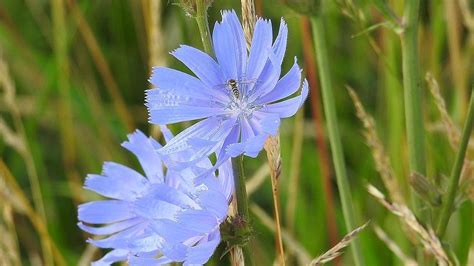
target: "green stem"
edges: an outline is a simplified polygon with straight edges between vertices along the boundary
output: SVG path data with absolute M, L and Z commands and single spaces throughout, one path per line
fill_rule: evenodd
M 204 0 L 197 0 L 196 3 L 196 14 L 195 18 L 198 25 L 199 30 L 201 38 L 203 45 L 204 51 L 208 54 L 212 56 L 213 55 L 213 51 L 209 26 L 207 18 L 207 11 L 208 7 Z
M 467 119 L 465 123 L 463 131 L 459 150 L 456 157 L 455 162 L 450 177 L 449 185 L 447 194 L 445 198 L 443 206 L 439 220 L 437 228 L 437 233 L 440 238 L 442 238 L 446 230 L 450 217 L 452 213 L 454 201 L 458 187 L 462 169 L 464 164 L 464 160 L 468 144 L 470 138 L 474 123 L 474 93 L 471 92 L 471 96 L 469 105 L 468 110 L 468 114 Z
M 246 188 L 244 170 L 243 159 L 243 155 L 238 157 L 232 158 L 232 163 L 234 178 L 235 195 L 237 204 L 237 213 L 235 219 L 240 222 L 236 225 L 234 229 L 237 236 L 249 236 L 251 232 L 250 227 L 250 221 L 248 203 L 248 198 Z M 248 243 L 245 243 L 241 246 L 246 266 L 253 265 L 252 258 L 252 253 L 250 247 Z
M 332 86 L 330 77 L 329 68 L 328 52 L 326 46 L 325 34 L 321 15 L 311 17 L 316 55 L 321 83 L 321 87 L 328 132 L 337 181 L 343 212 L 346 227 L 348 231 L 356 228 L 354 217 L 354 212 L 352 206 L 352 199 L 345 166 L 343 151 L 339 131 Z M 354 239 L 351 243 L 351 249 L 354 259 L 355 265 L 359 266 L 364 265 L 359 243 L 359 239 Z
M 426 177 L 425 152 L 424 137 L 423 116 L 422 103 L 421 82 L 419 72 L 420 64 L 418 54 L 418 28 L 419 10 L 420 4 L 419 0 L 405 1 L 404 14 L 404 30 L 401 36 L 403 81 L 404 91 L 406 130 L 408 145 L 409 168 L 411 172 L 416 172 Z M 421 213 L 421 203 L 414 191 L 411 190 L 413 208 L 423 221 L 427 222 L 426 215 Z M 423 250 L 417 247 L 417 257 L 420 264 L 424 264 Z
M 424 135 L 422 101 L 421 86 L 421 82 L 419 74 L 418 41 L 418 22 L 419 0 L 406 1 L 405 8 L 405 29 L 401 36 L 402 50 L 402 60 L 405 107 L 406 129 L 408 142 L 409 162 L 410 171 L 426 175 Z

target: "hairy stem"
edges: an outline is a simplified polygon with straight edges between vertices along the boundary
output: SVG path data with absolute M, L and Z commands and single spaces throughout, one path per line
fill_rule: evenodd
M 232 158 L 232 163 L 234 178 L 235 195 L 237 203 L 237 212 L 234 218 L 235 222 L 236 221 L 234 229 L 237 236 L 241 236 L 250 235 L 250 221 L 248 205 L 248 198 L 245 183 L 244 169 L 243 162 L 243 155 L 238 157 Z M 242 261 L 247 266 L 253 265 L 252 258 L 252 253 L 248 244 L 246 243 L 239 247 L 234 247 L 233 258 L 233 265 L 242 265 Z M 243 255 L 243 261 L 239 257 Z
M 213 52 L 213 51 L 210 32 L 209 26 L 207 18 L 207 10 L 208 6 L 206 4 L 204 0 L 197 0 L 196 3 L 196 14 L 195 18 L 198 26 L 203 46 L 205 52 L 212 56 Z
M 467 117 L 462 134 L 459 150 L 456 156 L 455 163 L 452 169 L 449 181 L 449 185 L 447 193 L 445 197 L 444 203 L 442 208 L 437 227 L 437 233 L 440 239 L 442 238 L 445 232 L 450 218 L 452 213 L 454 202 L 459 185 L 459 181 L 464 163 L 464 159 L 474 123 L 474 93 L 471 93 L 470 103 L 469 104 Z
M 349 230 L 356 228 L 355 224 L 354 213 L 352 205 L 352 199 L 344 161 L 344 156 L 338 127 L 338 123 L 335 104 L 329 70 L 329 62 L 324 29 L 321 15 L 319 14 L 311 18 L 316 55 L 321 83 L 321 88 L 329 138 L 336 175 L 346 228 Z M 359 243 L 357 238 L 351 244 L 351 249 L 355 265 L 359 266 L 364 265 Z

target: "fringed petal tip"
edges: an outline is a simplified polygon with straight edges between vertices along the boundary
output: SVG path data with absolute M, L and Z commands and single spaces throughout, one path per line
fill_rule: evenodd
M 303 105 L 308 96 L 309 92 L 309 85 L 307 79 L 304 79 L 303 84 L 301 91 L 301 95 L 300 108 Z

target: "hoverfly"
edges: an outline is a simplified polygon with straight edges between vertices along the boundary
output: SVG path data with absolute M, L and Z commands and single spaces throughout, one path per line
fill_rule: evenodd
M 237 82 L 235 79 L 230 79 L 227 81 L 227 85 L 235 98 L 238 99 L 240 98 L 240 93 Z
M 242 80 L 230 79 L 224 84 L 223 84 L 217 86 L 221 87 L 225 86 L 230 92 L 235 100 L 240 99 L 241 99 L 242 93 L 243 93 L 243 89 L 246 89 L 246 86 L 242 86 L 242 85 L 247 84 L 247 85 L 255 82 L 256 81 L 248 80 Z

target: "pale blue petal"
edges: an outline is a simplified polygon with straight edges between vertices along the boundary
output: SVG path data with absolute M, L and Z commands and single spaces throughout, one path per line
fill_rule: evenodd
M 169 264 L 170 263 L 174 261 L 164 256 L 156 259 L 156 258 L 143 257 L 135 256 L 131 256 L 128 261 L 129 265 L 132 266 L 153 266 Z
M 225 154 L 226 150 L 225 150 L 228 145 L 238 142 L 240 137 L 241 131 L 241 127 L 239 123 L 236 123 L 229 134 L 228 135 L 224 142 L 221 150 L 217 155 L 219 164 L 216 163 L 217 166 L 221 166 L 219 165 L 223 163 L 228 159 L 230 159 Z
M 221 240 L 219 231 L 217 230 L 209 236 L 207 241 L 203 241 L 195 246 L 188 249 L 188 251 L 186 255 L 186 259 L 183 265 L 198 265 L 205 264 L 209 259 L 212 255 L 219 244 Z
M 303 86 L 302 90 L 301 95 L 294 97 L 284 101 L 272 104 L 266 105 L 266 106 L 262 111 L 279 114 L 280 118 L 284 118 L 288 117 L 293 116 L 304 103 L 308 95 L 309 90 L 307 81 L 306 80 L 303 82 Z
M 80 222 L 78 223 L 78 227 L 84 231 L 90 233 L 90 234 L 101 235 L 107 235 L 116 233 L 123 230 L 127 229 L 140 223 L 144 221 L 141 218 L 137 217 L 135 218 L 129 219 L 119 222 L 100 227 L 93 227 L 83 224 L 85 223 Z
M 273 53 L 275 54 L 277 61 L 280 65 L 282 64 L 284 55 L 286 50 L 287 43 L 288 29 L 287 25 L 283 18 L 282 18 L 280 22 L 279 32 L 277 37 L 273 45 Z
M 151 226 L 155 233 L 159 235 L 165 239 L 168 245 L 173 245 L 177 243 L 182 242 L 199 235 L 199 233 L 176 222 L 169 220 L 155 220 Z
M 219 167 L 218 171 L 219 171 L 218 179 L 221 185 L 221 190 L 223 194 L 226 198 L 229 203 L 234 190 L 234 178 L 233 174 L 232 163 L 230 159 L 226 161 Z
M 164 137 L 166 142 L 169 142 L 174 136 L 173 134 L 166 125 L 160 125 L 160 128 L 162 133 Z
M 233 33 L 235 40 L 236 44 L 237 64 L 237 74 L 239 78 L 246 72 L 247 54 L 246 42 L 243 31 L 242 26 L 236 13 L 232 10 L 233 11 L 224 11 L 223 23 L 228 23 Z
M 248 61 L 246 77 L 249 80 L 257 80 L 259 77 L 268 59 L 269 54 L 272 48 L 272 26 L 270 21 L 266 20 L 260 18 L 256 23 L 252 42 Z
M 256 100 L 256 103 L 263 104 L 272 102 L 280 100 L 289 96 L 296 92 L 300 88 L 301 82 L 301 70 L 297 64 L 295 58 L 295 62 L 293 66 L 285 76 L 277 82 L 276 86 L 273 89 Z
M 175 188 L 187 194 L 193 194 L 195 190 L 194 180 L 196 176 L 193 171 L 192 168 L 194 167 L 190 167 L 182 170 L 181 169 L 177 170 L 173 168 L 169 168 L 167 173 L 166 184 L 171 187 Z
M 163 184 L 155 184 L 149 192 L 147 199 L 152 199 L 154 198 L 162 200 L 181 207 L 188 207 L 197 208 L 199 207 L 196 202 L 183 192 L 176 189 Z
M 163 168 L 161 159 L 159 155 L 156 151 L 151 142 L 153 140 L 145 136 L 141 131 L 137 130 L 132 134 L 128 134 L 129 141 L 123 142 L 121 145 L 130 151 L 135 154 L 141 165 L 144 171 L 147 178 L 153 183 L 163 183 Z
M 79 205 L 78 210 L 78 216 L 79 220 L 84 222 L 91 223 L 99 224 L 112 223 L 122 221 L 128 219 L 134 218 L 135 216 L 130 206 L 130 203 L 122 201 L 114 200 L 104 200 L 100 201 L 95 201 Z
M 135 210 L 136 214 L 147 219 L 174 219 L 175 215 L 176 215 L 181 211 L 181 207 L 162 200 L 156 197 L 150 196 L 149 197 L 141 198 L 135 202 Z
M 224 76 L 218 64 L 207 54 L 195 48 L 186 45 L 182 45 L 171 54 L 187 66 L 203 83 L 207 88 L 213 88 L 218 85 L 227 83 L 225 79 L 224 81 Z
M 230 156 L 234 157 L 238 155 L 243 153 L 247 156 L 254 158 L 258 156 L 259 152 L 263 149 L 264 145 L 265 142 L 268 137 L 268 134 L 263 133 L 258 135 L 257 135 L 250 138 L 245 141 L 246 142 L 240 143 L 232 144 L 228 146 L 226 151 Z
M 225 80 L 233 79 L 237 79 L 237 57 L 235 45 L 235 39 L 230 29 L 228 24 L 216 22 L 213 31 L 213 45 L 215 54 L 222 71 L 225 76 Z
M 143 231 L 148 225 L 147 223 L 143 223 L 129 228 L 112 235 L 106 238 L 97 240 L 93 239 L 89 239 L 86 241 L 98 247 L 103 248 L 115 248 L 126 249 L 128 246 L 131 240 L 136 238 L 139 233 Z
M 111 177 L 118 183 L 130 190 L 137 192 L 142 190 L 148 188 L 149 181 L 136 171 L 130 168 L 120 164 L 113 162 L 105 162 L 103 166 L 102 173 L 103 176 Z
M 190 230 L 193 230 L 197 232 L 203 233 L 207 233 L 213 230 L 217 225 L 218 227 L 218 222 L 215 216 L 210 211 L 204 210 L 200 210 L 188 209 L 178 214 L 177 221 L 184 227 Z
M 176 262 L 181 262 L 185 260 L 186 256 L 186 252 L 188 248 L 187 246 L 181 243 L 176 243 L 175 245 L 171 246 L 167 246 L 162 249 L 163 254 L 167 257 L 171 259 Z
M 235 124 L 235 118 L 211 117 L 197 123 L 183 131 L 169 142 L 161 149 L 159 151 L 164 157 L 165 161 L 169 167 L 188 167 L 191 163 L 199 161 L 208 156 L 219 149 L 227 136 L 234 126 Z M 206 143 L 210 145 L 199 146 L 198 143 Z M 167 156 L 175 155 L 173 158 L 167 158 Z M 190 151 L 193 153 L 190 155 Z
M 228 202 L 226 198 L 222 192 L 220 191 L 207 190 L 199 194 L 199 202 L 202 207 L 206 210 L 210 211 L 215 217 L 221 218 L 226 217 L 228 209 Z
M 99 260 L 91 263 L 92 266 L 108 266 L 113 264 L 113 263 L 126 260 L 129 254 L 129 250 L 119 249 L 114 249 L 106 254 L 106 255 Z
M 242 28 L 238 19 L 234 11 L 223 11 L 222 14 L 223 19 L 221 23 L 216 23 L 213 30 L 213 40 L 216 57 L 227 80 L 232 79 L 237 79 L 242 76 L 245 69 L 247 58 L 247 54 L 245 40 Z
M 219 114 L 223 114 L 227 112 L 224 108 L 222 104 L 214 103 L 209 99 L 205 100 L 197 100 L 185 95 L 178 95 L 171 92 L 163 91 L 156 89 L 146 91 L 147 104 L 146 105 L 149 112 L 149 122 L 153 124 L 170 124 L 185 121 L 200 119 Z
M 216 91 L 210 87 L 205 85 L 202 81 L 195 77 L 180 71 L 164 67 L 153 67 L 152 75 L 149 81 L 155 86 L 155 88 L 161 91 L 170 93 L 182 96 L 186 96 L 191 98 L 197 102 L 202 104 L 206 104 L 202 100 L 206 101 L 210 104 L 220 100 L 225 100 L 226 95 L 220 91 Z
M 253 130 L 248 121 L 247 118 L 243 118 L 240 120 L 241 128 L 241 137 L 240 142 L 244 142 L 248 140 L 247 139 L 252 137 L 255 136 L 254 130 Z
M 161 236 L 154 234 L 148 236 L 140 238 L 135 239 L 128 244 L 128 248 L 133 252 L 137 253 L 138 252 L 149 252 L 157 250 L 163 248 L 165 241 Z
M 253 129 L 256 134 L 263 134 L 263 133 L 272 135 L 276 135 L 277 132 L 280 124 L 280 119 L 279 115 L 274 113 L 270 113 L 265 109 L 260 109 L 263 111 L 254 111 L 253 114 L 252 118 L 248 120 Z
M 254 101 L 258 97 L 272 90 L 275 86 L 280 76 L 281 70 L 281 66 L 285 52 L 286 48 L 288 31 L 287 25 L 282 18 L 281 21 L 278 35 L 273 45 L 272 50 L 269 54 L 269 59 L 266 63 L 265 66 L 260 75 L 257 82 L 252 90 L 249 100 Z
M 84 188 L 98 193 L 104 196 L 111 198 L 131 201 L 144 192 L 148 187 L 148 180 L 146 179 L 138 173 L 127 167 L 111 162 L 105 162 L 103 168 L 104 176 L 91 174 L 86 177 Z

